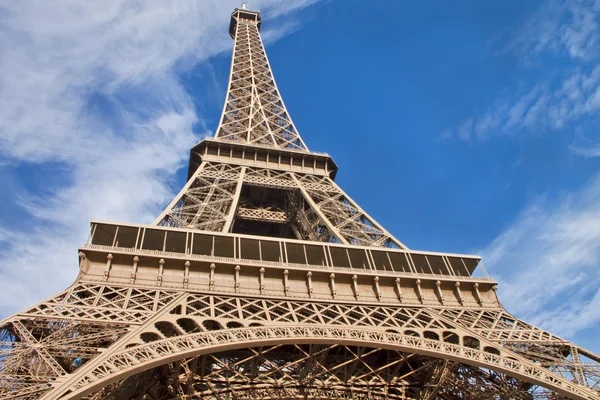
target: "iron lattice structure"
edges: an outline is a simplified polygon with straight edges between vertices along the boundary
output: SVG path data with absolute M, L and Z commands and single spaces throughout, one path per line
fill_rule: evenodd
M 358 399 L 525 399 L 544 398 L 599 399 L 600 356 L 516 318 L 503 309 L 496 295 L 497 284 L 490 278 L 472 276 L 480 261 L 478 256 L 411 251 L 376 222 L 334 183 L 337 166 L 328 155 L 310 152 L 298 134 L 279 94 L 259 34 L 260 14 L 237 8 L 231 16 L 230 34 L 235 41 L 229 85 L 221 122 L 214 139 L 201 141 L 191 151 L 188 183 L 152 226 L 92 221 L 89 241 L 79 250 L 80 272 L 74 284 L 63 292 L 0 322 L 0 399 L 315 399 L 319 398 Z

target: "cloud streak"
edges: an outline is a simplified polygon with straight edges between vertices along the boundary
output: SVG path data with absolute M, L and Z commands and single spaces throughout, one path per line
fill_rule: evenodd
M 566 57 L 583 61 L 590 61 L 596 57 L 600 48 L 600 25 L 598 21 L 598 13 L 600 9 L 600 2 L 596 0 L 546 0 L 540 8 L 517 29 L 506 33 L 512 36 L 501 52 L 518 54 L 526 64 L 535 64 L 541 62 L 541 57 L 548 54 L 560 57 Z
M 502 47 L 497 57 L 516 57 L 529 77 L 535 72 L 535 81 L 523 84 L 517 89 L 505 89 L 482 114 L 469 116 L 441 135 L 446 139 L 456 139 L 474 144 L 494 139 L 515 139 L 525 135 L 536 136 L 551 133 L 570 135 L 571 146 L 565 146 L 565 151 L 588 158 L 600 156 L 600 135 L 594 128 L 600 106 L 600 1 L 548 0 L 517 29 L 506 33 Z M 600 326 L 600 276 L 597 271 L 600 260 L 600 174 L 596 174 L 585 186 L 553 198 L 548 195 L 542 195 L 525 207 L 508 227 L 483 249 L 479 250 L 491 275 L 500 281 L 499 297 L 509 311 L 530 322 L 570 339 L 587 329 Z
M 543 3 L 539 10 L 527 19 L 523 25 L 517 29 L 506 33 L 510 37 L 498 53 L 498 57 L 517 57 L 526 69 L 539 69 L 538 80 L 508 95 L 499 96 L 484 113 L 466 118 L 454 128 L 444 132 L 443 138 L 455 138 L 468 142 L 484 141 L 496 137 L 513 137 L 524 134 L 537 134 L 541 132 L 554 132 L 574 127 L 594 116 L 600 109 L 600 68 L 597 63 L 600 52 L 600 1 L 568 1 L 550 0 Z M 542 67 L 551 62 L 562 66 L 549 72 Z
M 563 79 L 551 81 L 545 81 L 518 95 L 506 98 L 500 98 L 491 105 L 482 116 L 467 119 L 457 126 L 450 135 L 446 133 L 446 137 L 454 137 L 465 142 L 476 141 L 484 141 L 496 136 L 511 137 L 523 132 L 533 134 L 558 131 L 568 126 L 572 126 L 596 114 L 600 109 L 600 65 L 588 72 L 578 71 Z
M 541 197 L 522 212 L 512 225 L 481 252 L 486 262 L 486 266 L 492 275 L 500 281 L 500 297 L 507 309 L 528 321 L 541 326 L 557 334 L 571 337 L 581 330 L 594 326 L 600 322 L 600 276 L 596 270 L 600 260 L 600 174 L 578 192 L 560 197 L 554 201 Z
M 76 250 L 85 240 L 90 219 L 95 218 L 149 223 L 173 196 L 173 182 L 176 171 L 185 165 L 189 147 L 209 131 L 197 131 L 203 124 L 194 107 L 191 96 L 178 79 L 180 73 L 232 46 L 227 30 L 228 17 L 239 1 L 219 1 L 179 0 L 175 2 L 112 0 L 85 3 L 75 0 L 65 0 L 51 6 L 43 2 L 26 0 L 0 5 L 0 46 L 4 49 L 0 64 L 0 160 L 0 170 L 9 180 L 12 169 L 41 170 L 50 165 L 61 171 L 59 182 L 27 189 L 18 187 L 7 207 L 21 214 L 27 225 L 0 220 L 0 316 L 7 316 L 68 286 L 77 274 Z M 316 1 L 312 0 L 263 0 L 253 5 L 274 16 L 287 15 Z M 264 32 L 272 40 L 276 40 L 298 26 L 292 17 L 288 28 Z

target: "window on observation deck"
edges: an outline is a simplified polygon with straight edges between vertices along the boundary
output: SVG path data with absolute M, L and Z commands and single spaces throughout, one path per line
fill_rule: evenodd
M 206 255 L 210 256 L 212 253 L 213 240 L 213 236 L 209 235 L 201 234 L 194 234 L 193 240 L 192 253 L 196 255 Z
M 234 238 L 230 237 L 225 237 L 215 236 L 214 251 L 215 256 L 223 257 L 227 257 L 231 258 L 234 257 Z
M 261 252 L 261 259 L 265 261 L 280 262 L 282 261 L 279 243 L 270 241 L 260 240 Z
M 186 244 L 186 232 L 168 232 L 167 235 L 166 242 L 165 251 L 170 252 L 184 253 Z
M 142 245 L 142 249 L 149 250 L 164 251 L 164 243 L 166 231 L 160 230 L 150 229 L 146 229 Z
M 406 256 L 404 253 L 396 252 L 391 252 L 391 250 L 388 254 L 390 259 L 392 263 L 393 270 L 397 272 L 412 272 L 410 265 Z
M 260 260 L 260 256 L 259 241 L 242 238 L 240 241 L 241 245 L 241 258 L 245 259 L 256 260 Z
M 330 248 L 330 252 L 332 259 L 333 265 L 337 267 L 341 267 L 348 268 L 351 266 L 349 261 L 348 254 L 345 248 L 340 248 L 332 246 Z
M 389 271 L 393 271 L 390 261 L 388 257 L 387 252 L 381 251 L 373 251 L 372 249 L 371 254 L 372 254 L 375 265 L 375 269 L 380 270 Z
M 454 257 L 448 257 L 448 259 L 452 268 L 457 275 L 462 276 L 470 276 L 470 273 L 462 258 Z
M 113 245 L 117 231 L 117 226 L 113 225 L 100 224 L 96 224 L 95 228 L 93 232 L 92 243 L 94 245 L 109 246 L 113 246 Z
M 433 273 L 436 274 L 448 274 L 448 271 L 446 267 L 445 263 L 442 257 L 441 256 L 431 255 L 427 255 L 426 257 L 429 264 Z
M 116 237 L 115 246 L 125 248 L 136 248 L 136 242 L 138 238 L 138 233 L 140 229 L 136 227 L 120 226 L 119 225 L 118 230 Z
M 324 248 L 322 246 L 314 245 L 305 245 L 306 252 L 308 260 L 307 260 L 309 265 L 326 266 L 327 262 L 325 258 Z
M 348 249 L 348 252 L 352 266 L 352 268 L 357 269 L 369 269 L 369 263 L 367 259 L 367 255 L 365 249 Z
M 294 243 L 286 243 L 287 257 L 289 263 L 306 264 L 306 260 L 303 245 Z

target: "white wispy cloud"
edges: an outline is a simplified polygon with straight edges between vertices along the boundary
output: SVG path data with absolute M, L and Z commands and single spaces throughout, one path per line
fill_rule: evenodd
M 537 80 L 500 96 L 481 114 L 470 116 L 454 128 L 444 132 L 443 138 L 455 138 L 465 141 L 481 141 L 496 136 L 516 136 L 523 133 L 536 134 L 557 131 L 576 125 L 582 120 L 595 115 L 600 108 L 600 68 L 597 62 L 600 56 L 600 1 L 546 0 L 534 15 L 528 17 L 522 26 L 499 37 L 511 36 L 498 53 L 500 57 L 517 57 L 526 69 L 537 68 L 551 62 L 558 66 L 551 71 L 541 68 Z
M 63 184 L 17 191 L 12 198 L 28 221 L 24 226 L 6 223 L 0 227 L 0 316 L 5 316 L 69 286 L 77 273 L 77 249 L 85 240 L 90 219 L 95 218 L 147 223 L 153 220 L 177 189 L 172 187 L 174 175 L 186 162 L 189 147 L 205 133 L 197 131 L 202 122 L 193 105 L 192 98 L 203 93 L 188 93 L 177 77 L 179 73 L 232 46 L 227 30 L 229 15 L 240 3 L 236 0 L 180 0 L 173 2 L 158 0 L 105 0 L 101 2 L 82 2 L 75 0 L 52 2 L 24 0 L 0 4 L 0 105 L 0 173 L 9 174 L 6 165 L 42 169 L 47 165 L 60 165 L 64 175 Z M 317 0 L 262 0 L 250 4 L 273 16 L 282 16 L 311 4 Z M 265 28 L 265 35 L 275 41 L 299 25 L 291 17 L 283 29 Z
M 530 322 L 537 324 L 557 334 L 571 337 L 583 329 L 595 326 L 600 322 L 600 276 L 597 271 L 600 260 L 600 174 L 579 191 L 551 200 L 541 197 L 523 211 L 508 228 L 481 252 L 489 273 L 500 281 L 499 296 L 508 310 Z
M 580 155 L 584 157 L 589 158 L 600 157 L 600 145 L 596 143 L 592 143 L 589 147 L 583 147 L 582 145 L 576 144 L 571 145 L 570 148 L 573 153 Z
M 488 139 L 495 136 L 509 136 L 524 132 L 535 134 L 560 130 L 569 125 L 577 123 L 587 117 L 594 116 L 600 109 L 600 65 L 588 72 L 578 71 L 558 81 L 545 81 L 532 87 L 523 93 L 497 99 L 480 117 L 470 117 L 458 125 L 450 136 L 465 141 L 479 141 Z
M 507 33 L 510 38 L 503 45 L 497 57 L 518 57 L 524 70 L 537 72 L 535 82 L 521 82 L 519 87 L 505 89 L 482 114 L 469 116 L 442 134 L 445 139 L 456 139 L 476 144 L 494 137 L 510 138 L 556 132 L 570 136 L 573 144 L 564 150 L 586 157 L 600 157 L 600 134 L 590 128 L 600 108 L 600 1 L 547 0 L 543 2 L 538 11 L 528 17 L 522 26 Z M 597 271 L 600 260 L 600 173 L 583 187 L 558 196 L 540 195 L 524 209 L 504 231 L 484 249 L 480 250 L 490 274 L 500 282 L 499 293 L 500 299 L 509 311 L 530 322 L 571 339 L 585 329 L 600 326 L 600 276 Z M 552 71 L 547 65 L 556 65 Z
M 500 51 L 504 53 L 517 53 L 525 63 L 539 63 L 541 56 L 549 53 L 556 56 L 563 56 L 584 61 L 588 61 L 597 57 L 600 46 L 600 25 L 598 21 L 598 12 L 600 8 L 600 2 L 596 0 L 545 0 L 540 8 L 525 20 L 521 27 L 506 33 L 510 38 Z

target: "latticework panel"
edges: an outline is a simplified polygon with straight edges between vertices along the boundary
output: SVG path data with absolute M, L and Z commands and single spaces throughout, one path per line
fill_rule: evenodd
M 51 382 L 74 371 L 99 354 L 123 336 L 128 330 L 122 325 L 117 325 L 39 318 L 34 319 L 16 319 L 0 327 L 0 399 L 32 399 L 40 397 L 51 388 Z
M 19 314 L 4 321 L 0 326 L 0 399 L 37 399 L 51 389 L 51 383 L 60 377 L 69 375 L 105 351 L 130 331 L 130 327 L 139 324 L 172 301 L 176 293 L 160 290 L 88 284 L 79 284 Z
M 543 395 L 539 388 L 504 375 L 458 363 L 403 352 L 364 347 L 316 344 L 312 345 L 277 345 L 222 352 L 183 360 L 159 367 L 124 380 L 89 396 L 88 399 L 122 398 L 141 399 L 149 397 L 158 400 L 180 398 L 225 399 L 256 398 L 271 399 L 329 399 L 333 398 L 350 399 L 426 399 L 493 398 L 532 399 Z
M 480 380 L 472 390 L 488 393 L 489 397 L 504 398 L 514 381 L 517 392 L 537 391 L 537 384 L 575 399 L 591 399 L 599 397 L 589 389 L 558 377 L 552 373 L 533 364 L 519 360 L 519 356 L 504 352 L 497 354 L 449 343 L 441 343 L 428 339 L 392 333 L 374 332 L 367 329 L 303 327 L 253 327 L 192 333 L 179 336 L 174 332 L 169 332 L 170 338 L 137 345 L 133 344 L 122 350 L 112 353 L 72 377 L 63 389 L 47 399 L 76 398 L 97 390 L 113 381 L 144 371 L 144 367 L 167 363 L 175 359 L 184 359 L 194 354 L 211 356 L 226 350 L 245 355 L 241 359 L 249 359 L 255 347 L 261 349 L 273 346 L 323 344 L 344 346 L 371 347 L 374 352 L 395 351 L 417 356 L 428 356 L 411 369 L 423 370 L 428 374 L 427 385 L 443 386 L 439 381 L 444 379 L 445 371 L 438 371 L 431 361 L 457 361 L 468 365 L 470 370 L 479 371 L 474 375 Z M 373 387 L 384 384 L 370 376 L 364 382 L 365 374 L 360 370 L 345 371 L 346 386 L 356 387 Z M 244 380 L 221 365 L 213 375 L 221 380 L 226 391 L 235 390 L 237 382 L 241 381 L 242 386 L 248 386 Z M 294 385 L 294 378 L 288 375 L 289 381 L 277 378 L 275 387 Z M 333 375 L 329 370 L 328 380 L 312 382 L 319 387 L 327 386 Z M 293 372 L 293 367 L 301 357 L 294 356 L 294 361 L 281 372 Z M 367 365 L 365 370 L 379 372 L 382 368 L 381 364 Z M 348 359 L 334 361 L 332 365 L 347 364 Z M 282 361 L 281 357 L 268 362 L 270 366 Z M 468 389 L 468 385 L 474 381 L 462 382 L 462 389 Z M 455 374 L 447 374 L 453 379 L 460 377 Z M 327 359 L 319 365 L 329 364 Z M 512 378 L 503 379 L 504 374 Z M 497 388 L 498 381 L 503 383 Z
M 157 221 L 158 224 L 163 226 L 192 228 L 210 231 L 222 231 L 226 226 L 229 215 L 236 200 L 236 192 L 242 171 L 242 167 L 225 164 L 205 163 L 198 170 Z
M 295 174 L 299 185 L 305 193 L 313 207 L 323 216 L 330 228 L 336 235 L 340 242 L 353 245 L 370 246 L 381 246 L 399 248 L 405 247 L 364 211 L 337 185 L 330 178 L 312 175 L 301 175 Z
M 164 226 L 190 228 L 212 231 L 229 231 L 236 217 L 264 222 L 281 223 L 292 222 L 295 235 L 299 239 L 367 246 L 402 248 L 406 247 L 390 234 L 363 210 L 338 186 L 330 178 L 318 175 L 302 174 L 259 168 L 245 167 L 213 162 L 206 162 L 201 165 L 175 199 L 154 223 Z M 238 203 L 241 189 L 240 185 L 244 185 L 276 189 L 288 192 L 288 209 L 261 209 Z
M 564 378 L 600 389 L 600 358 L 552 334 L 516 318 L 502 310 L 490 310 L 446 309 L 438 311 L 441 315 L 470 329 L 476 330 L 481 336 L 500 343 L 505 347 L 553 371 Z
M 297 132 L 278 91 L 273 76 L 259 33 L 257 22 L 245 19 L 239 19 L 237 24 L 231 72 L 227 96 L 221 122 L 217 130 L 216 137 L 221 140 L 246 143 L 256 145 L 282 148 L 296 150 L 308 150 Z
M 0 388 L 3 398 L 39 398 L 46 393 L 52 398 L 62 398 L 58 391 L 50 396 L 51 383 L 61 376 L 66 387 L 76 391 L 106 381 L 96 398 L 126 393 L 133 398 L 149 390 L 156 396 L 218 398 L 260 395 L 266 397 L 281 395 L 280 389 L 287 388 L 290 398 L 307 394 L 326 397 L 335 393 L 343 398 L 442 398 L 477 398 L 478 393 L 487 398 L 535 398 L 549 395 L 537 386 L 554 387 L 561 393 L 572 393 L 574 398 L 592 398 L 586 390 L 598 388 L 600 370 L 597 358 L 563 340 L 516 319 L 502 310 L 468 310 L 266 298 L 249 298 L 215 293 L 199 294 L 101 284 L 80 284 L 4 322 L 0 358 Z M 323 348 L 342 349 L 348 360 L 321 358 L 311 350 L 326 342 Z M 212 366 L 199 371 L 193 368 L 176 373 L 177 382 L 168 377 L 165 368 L 184 368 L 190 361 Z M 277 348 L 285 348 L 292 356 L 288 359 L 266 356 L 279 354 Z M 380 357 L 399 356 L 394 364 L 378 364 Z M 143 372 L 139 368 L 157 363 L 163 366 Z M 229 360 L 233 354 L 234 364 L 214 364 L 215 360 Z M 114 374 L 122 385 L 109 386 Z M 353 357 L 351 351 L 377 357 Z M 250 360 L 255 369 L 253 373 L 244 360 Z M 383 379 L 393 371 L 397 379 Z M 242 365 L 243 374 L 233 366 Z M 190 353 L 205 352 L 191 358 Z M 173 357 L 184 361 L 171 363 Z M 223 350 L 232 345 L 236 350 Z M 503 334 L 493 334 L 495 328 Z
M 142 322 L 171 301 L 178 293 L 155 289 L 148 289 L 132 287 L 91 284 L 78 284 L 66 291 L 32 307 L 18 314 L 30 318 L 53 318 L 102 323 L 107 322 L 118 324 L 134 324 Z

